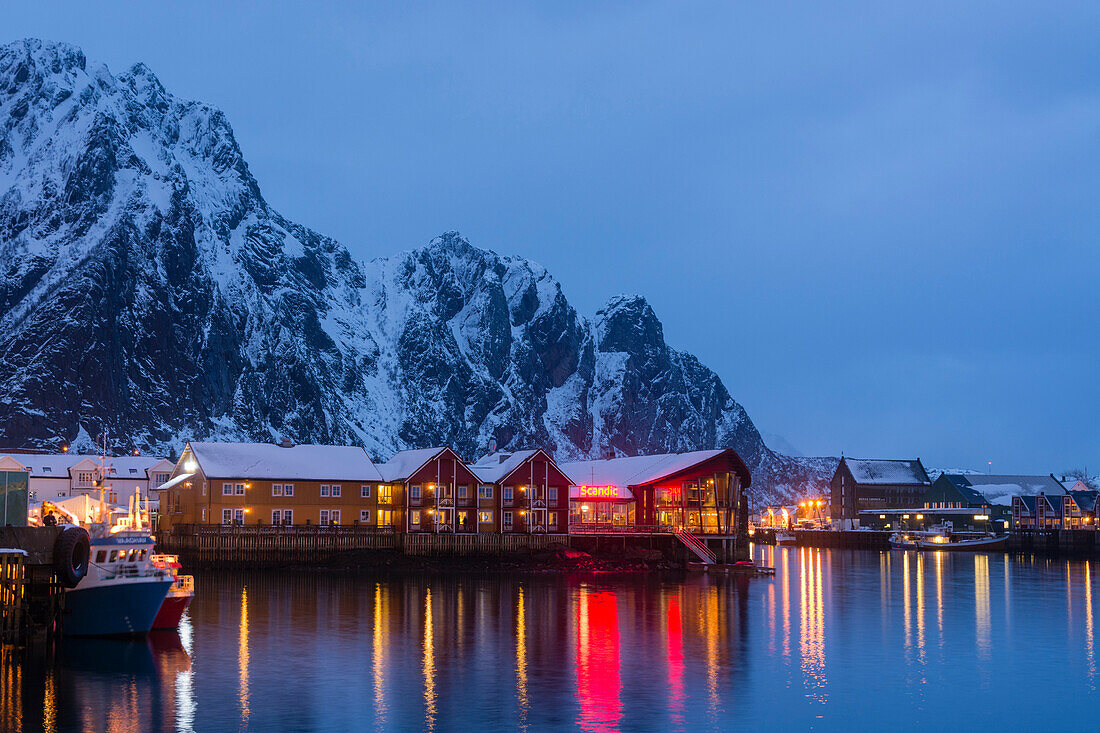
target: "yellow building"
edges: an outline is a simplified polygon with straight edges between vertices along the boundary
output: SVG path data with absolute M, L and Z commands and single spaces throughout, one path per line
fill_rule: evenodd
M 404 484 L 388 484 L 362 448 L 345 446 L 298 445 L 285 441 L 281 444 L 188 442 L 168 481 L 160 487 L 160 528 L 168 529 L 177 524 L 269 525 L 364 525 L 387 529 L 404 526 Z

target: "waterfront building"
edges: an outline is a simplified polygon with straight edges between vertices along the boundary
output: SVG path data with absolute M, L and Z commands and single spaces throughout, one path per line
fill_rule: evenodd
M 501 532 L 564 533 L 568 530 L 568 513 L 571 481 L 548 454 L 540 449 L 509 452 L 495 452 L 481 458 L 470 469 L 480 479 L 477 487 L 478 509 L 478 527 L 480 531 L 492 530 Z
M 390 489 L 393 505 L 401 508 L 400 516 L 395 515 L 394 527 L 403 532 L 460 533 L 476 533 L 480 531 L 495 531 L 496 517 L 483 515 L 475 492 L 480 482 L 478 478 L 455 451 L 446 446 L 423 449 L 401 451 L 379 467 L 386 484 Z M 486 519 L 483 530 L 480 518 Z
M 159 486 L 161 498 L 160 528 L 169 529 L 176 524 L 272 525 L 326 525 L 361 524 L 388 529 L 395 521 L 388 496 L 380 496 L 384 482 L 381 473 L 362 448 L 345 446 L 299 445 L 284 440 L 281 444 L 188 442 L 168 481 Z
M 751 477 L 746 465 L 733 449 L 723 449 L 561 463 L 561 470 L 574 481 L 570 489 L 570 531 L 589 531 L 599 528 L 619 529 L 632 531 L 685 530 L 696 533 L 723 535 L 736 534 L 738 511 L 743 512 L 747 527 L 747 510 L 742 493 L 750 485 Z
M 0 454 L 19 463 L 28 474 L 31 501 L 59 501 L 87 495 L 98 501 L 101 483 L 108 503 L 115 506 L 126 502 L 136 489 L 144 496 L 168 479 L 175 465 L 166 458 L 135 455 L 105 457 L 107 471 L 103 473 L 100 456 L 68 453 L 47 454 L 33 453 Z
M 919 458 L 902 460 L 856 459 L 846 457 L 841 459 L 830 485 L 831 518 L 850 522 L 859 520 L 862 512 L 866 512 L 919 507 L 932 483 Z
M 1062 528 L 1062 501 L 1059 495 L 1049 496 L 1044 493 L 1037 495 L 1016 496 L 1012 498 L 1012 528 L 1018 530 L 1031 530 L 1040 529 L 1053 530 Z

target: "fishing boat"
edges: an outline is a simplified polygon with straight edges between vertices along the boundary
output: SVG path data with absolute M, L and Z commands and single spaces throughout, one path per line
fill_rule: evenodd
M 114 532 L 101 525 L 88 527 L 91 545 L 89 573 L 74 587 L 65 591 L 65 615 L 61 631 L 67 636 L 106 636 L 141 635 L 150 631 L 174 579 L 165 571 L 155 567 L 151 560 L 155 542 L 147 531 L 126 529 Z
M 181 566 L 177 556 L 160 554 L 152 556 L 152 562 L 154 566 L 168 573 L 173 578 L 173 582 L 152 625 L 153 630 L 172 629 L 178 628 L 183 615 L 194 597 L 194 580 L 193 576 L 179 574 Z
M 889 536 L 889 542 L 891 549 L 900 550 L 914 550 L 919 549 L 919 545 L 918 538 L 911 533 L 895 532 Z
M 919 549 L 942 551 L 974 551 L 1003 550 L 1007 543 L 1008 535 L 995 536 L 991 534 L 977 537 L 963 537 L 946 534 L 936 534 L 922 538 L 918 541 Z
M 152 560 L 155 542 L 149 531 L 149 505 L 147 496 L 143 508 L 140 490 L 130 496 L 127 514 L 114 520 L 104 499 L 104 479 L 108 474 L 105 449 L 94 479 L 99 491 L 98 505 L 84 517 L 67 516 L 87 530 L 90 543 L 88 573 L 74 586 L 65 590 L 65 614 L 62 625 L 62 633 L 67 636 L 108 636 L 143 635 L 149 632 L 175 579 L 167 570 L 156 567 Z
M 780 530 L 776 532 L 775 539 L 776 545 L 785 546 L 797 546 L 797 537 L 791 532 L 784 530 Z

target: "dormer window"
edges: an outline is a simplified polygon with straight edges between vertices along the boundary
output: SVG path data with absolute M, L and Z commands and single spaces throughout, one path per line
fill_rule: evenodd
M 52 468 L 48 466 L 43 466 L 43 473 L 52 473 Z

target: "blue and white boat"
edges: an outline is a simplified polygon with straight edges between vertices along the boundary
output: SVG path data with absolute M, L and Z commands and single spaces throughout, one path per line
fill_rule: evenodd
M 174 580 L 171 574 L 153 565 L 154 540 L 146 531 L 125 529 L 120 531 L 91 533 L 91 558 L 88 573 L 75 588 L 66 590 L 63 632 L 66 636 L 103 636 L 140 635 L 149 632 Z

